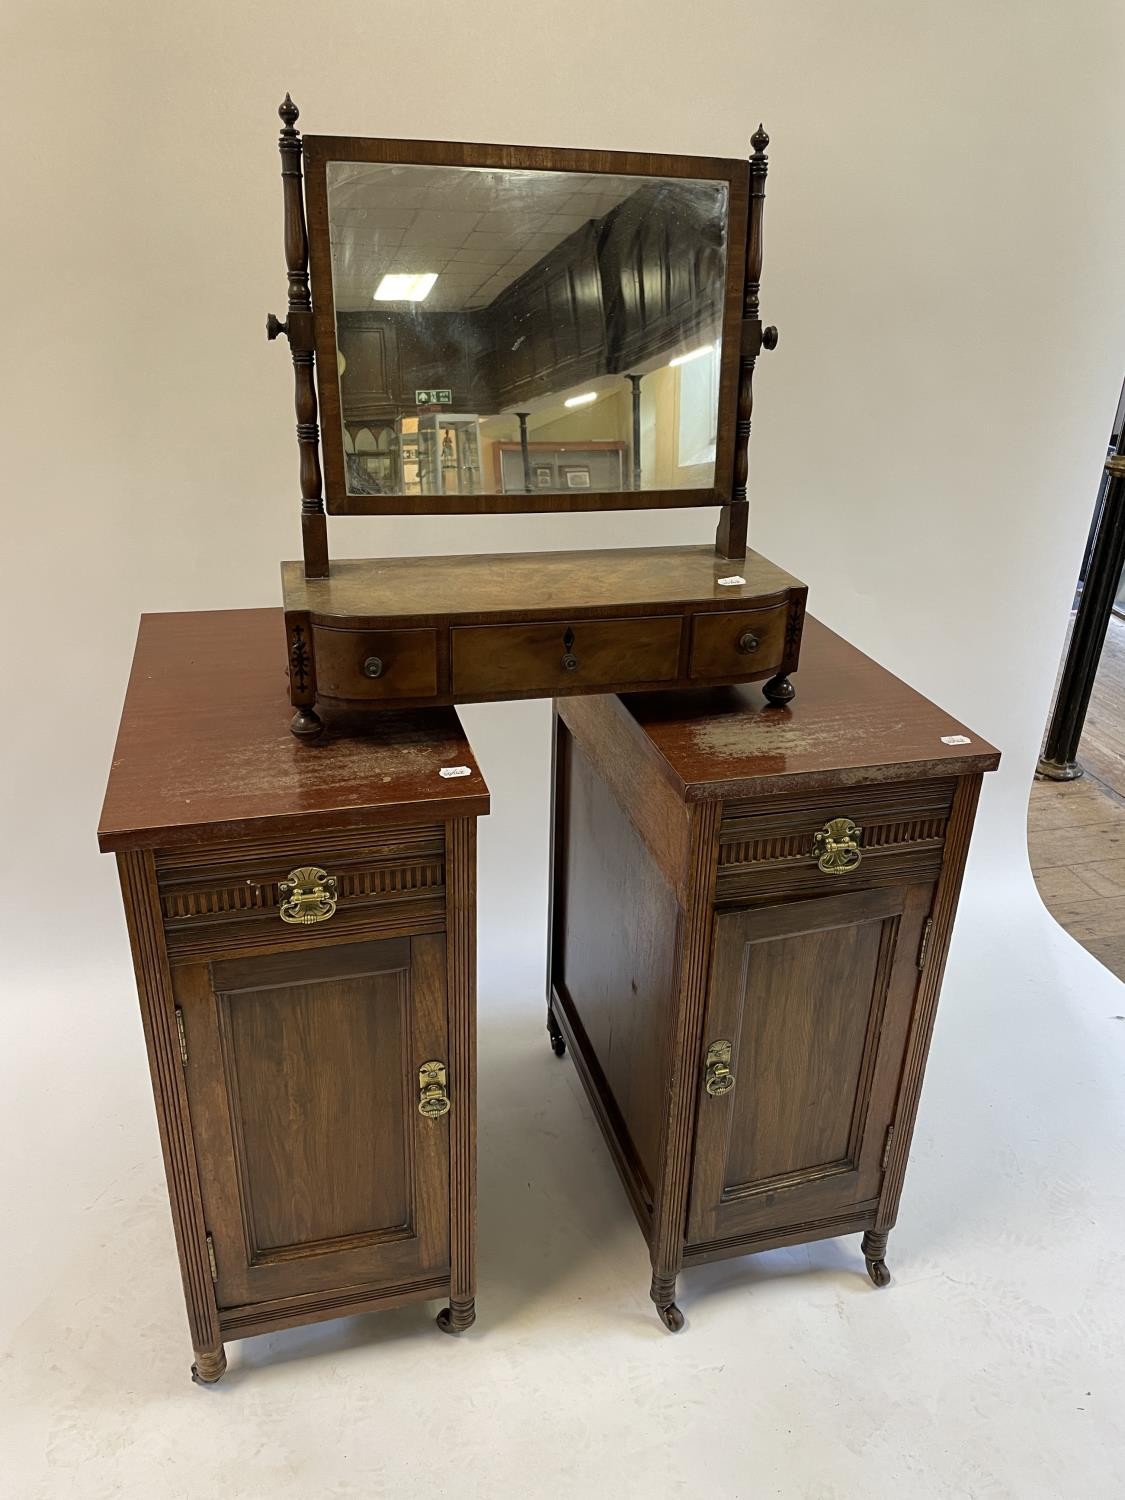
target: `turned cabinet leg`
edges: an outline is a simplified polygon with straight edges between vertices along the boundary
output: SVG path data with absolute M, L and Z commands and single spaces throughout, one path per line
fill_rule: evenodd
M 863 1235 L 862 1250 L 865 1260 L 868 1274 L 874 1285 L 879 1288 L 887 1286 L 892 1278 L 885 1262 L 885 1254 L 890 1231 L 867 1230 Z
M 565 1039 L 554 1015 L 553 1007 L 549 1004 L 547 1010 L 547 1028 L 551 1047 L 556 1056 L 561 1058 L 565 1054 L 566 1048 Z
M 789 677 L 784 673 L 780 673 L 763 684 L 762 691 L 768 703 L 774 706 L 784 706 L 791 702 L 795 696 L 795 689 Z
M 676 1277 L 663 1277 L 654 1275 L 651 1283 L 650 1296 L 656 1307 L 657 1312 L 664 1326 L 671 1332 L 679 1332 L 684 1326 L 684 1315 L 675 1303 L 676 1285 Z
M 318 739 L 324 731 L 323 721 L 311 707 L 299 707 L 294 715 L 290 725 L 291 733 L 300 740 L 308 742 Z
M 451 1298 L 450 1304 L 439 1313 L 436 1319 L 437 1325 L 441 1331 L 451 1334 L 458 1334 L 467 1330 L 474 1324 L 476 1318 L 475 1299 L 459 1300 Z
M 220 1344 L 215 1350 L 195 1350 L 195 1359 L 191 1371 L 192 1380 L 197 1384 L 210 1385 L 220 1380 L 227 1368 L 227 1364 L 224 1346 Z

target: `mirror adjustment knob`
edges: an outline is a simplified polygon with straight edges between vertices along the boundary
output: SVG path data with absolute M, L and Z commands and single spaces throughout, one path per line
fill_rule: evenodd
M 752 631 L 745 631 L 738 637 L 737 644 L 738 651 L 744 654 L 750 654 L 757 650 L 760 644 L 759 639 Z
M 772 350 L 776 348 L 778 343 L 778 331 L 776 327 L 771 325 L 763 329 L 762 336 L 762 341 L 763 347 L 767 350 Z
M 370 656 L 363 661 L 362 668 L 363 674 L 370 679 L 376 679 L 382 676 L 384 671 L 384 664 L 381 658 L 374 656 Z
M 282 334 L 288 335 L 288 323 L 280 321 L 273 313 L 267 315 L 266 326 L 267 340 L 272 341 Z

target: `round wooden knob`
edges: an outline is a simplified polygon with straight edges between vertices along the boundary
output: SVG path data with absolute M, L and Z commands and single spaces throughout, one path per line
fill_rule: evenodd
M 370 656 L 363 661 L 362 668 L 363 674 L 370 679 L 376 679 L 382 676 L 384 671 L 384 664 L 381 658 L 374 656 Z
M 750 654 L 756 651 L 760 645 L 759 638 L 751 631 L 745 631 L 738 637 L 737 644 L 737 648 L 740 653 L 746 654 Z
M 288 335 L 288 324 L 279 320 L 273 313 L 267 315 L 266 324 L 267 339 L 271 341 L 275 340 L 280 334 Z
M 776 327 L 771 325 L 763 329 L 762 338 L 763 347 L 767 350 L 772 350 L 777 347 L 778 341 L 778 331 Z

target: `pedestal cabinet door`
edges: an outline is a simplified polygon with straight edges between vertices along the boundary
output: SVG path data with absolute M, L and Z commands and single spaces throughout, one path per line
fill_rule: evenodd
M 716 915 L 704 1041 L 705 1067 L 700 1083 L 688 1232 L 689 1243 L 699 1244 L 811 1223 L 877 1199 L 919 973 L 919 947 L 934 888 L 930 884 L 862 891 Z
M 173 982 L 184 1030 L 185 1067 L 207 1225 L 213 1241 L 219 1307 L 435 1275 L 449 1267 L 449 1116 L 421 1114 L 419 1071 L 425 1063 L 447 1061 L 445 942 L 442 936 L 418 936 L 178 967 Z

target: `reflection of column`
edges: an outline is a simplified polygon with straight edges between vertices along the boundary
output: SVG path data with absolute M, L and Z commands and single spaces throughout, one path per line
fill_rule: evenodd
M 640 386 L 643 376 L 639 374 L 626 374 L 626 379 L 630 381 L 632 390 L 632 489 L 638 492 L 641 488 L 640 417 Z
M 520 430 L 520 439 L 525 493 L 532 493 L 532 480 L 527 430 L 527 421 L 530 414 L 526 411 L 515 413 L 519 422 Z

